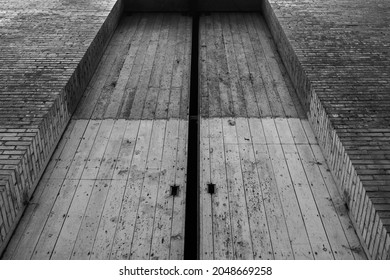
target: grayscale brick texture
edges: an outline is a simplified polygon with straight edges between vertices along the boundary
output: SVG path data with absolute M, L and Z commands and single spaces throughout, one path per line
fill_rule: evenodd
M 264 13 L 285 64 L 298 92 L 308 111 L 308 115 L 335 178 L 339 183 L 357 230 L 364 242 L 369 256 L 375 259 L 389 259 L 390 201 L 390 25 L 390 2 L 375 0 L 312 0 L 308 1 L 276 0 L 266 0 L 263 4 Z
M 4 247 L 22 213 L 53 151 L 96 67 L 100 57 L 116 26 L 123 9 L 122 0 L 99 0 L 95 1 L 83 0 L 76 1 L 64 0 L 14 0 L 16 1 L 0 0 L 0 202 L 0 253 Z

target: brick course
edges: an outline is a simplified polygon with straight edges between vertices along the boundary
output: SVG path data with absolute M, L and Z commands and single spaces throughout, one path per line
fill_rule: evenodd
M 263 5 L 263 12 L 277 44 L 282 57 L 299 95 L 308 111 L 308 115 L 333 174 L 339 185 L 354 221 L 357 230 L 365 244 L 367 254 L 374 259 L 389 259 L 390 201 L 390 82 L 390 5 L 389 1 L 367 0 L 317 0 L 303 1 L 281 0 L 264 0 Z
M 0 0 L 0 80 L 0 255 L 3 250 L 31 195 L 53 151 L 96 67 L 103 52 L 116 26 L 123 9 L 122 0 L 76 1 L 44 1 L 40 0 L 10 1 Z

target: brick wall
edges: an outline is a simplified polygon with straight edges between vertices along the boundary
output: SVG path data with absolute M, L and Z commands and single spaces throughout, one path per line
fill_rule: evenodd
M 123 9 L 122 0 L 74 1 L 48 1 L 36 0 L 10 1 L 0 0 L 0 170 L 0 255 L 3 250 L 29 199 L 53 151 L 96 67 L 103 52 L 116 26 Z
M 335 178 L 338 182 L 355 224 L 357 231 L 365 245 L 367 254 L 374 259 L 390 259 L 390 254 L 390 69 L 390 2 L 377 0 L 308 0 L 304 1 L 282 0 L 263 0 L 263 8 L 264 14 L 285 64 L 301 99 L 308 111 L 308 115 Z

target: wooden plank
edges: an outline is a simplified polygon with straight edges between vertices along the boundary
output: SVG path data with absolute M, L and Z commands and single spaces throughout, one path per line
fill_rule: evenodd
M 156 119 L 162 119 L 167 118 L 168 114 L 169 104 L 170 93 L 170 89 L 160 89 L 157 102 L 155 116 Z
M 251 15 L 245 18 L 247 19 L 247 24 L 253 25 L 256 30 L 259 37 L 260 45 L 264 51 L 265 58 L 267 67 L 269 70 L 274 91 L 278 96 L 277 101 L 282 105 L 284 113 L 287 117 L 297 117 L 298 115 L 293 101 L 290 93 L 286 85 L 284 78 L 280 69 L 281 61 L 277 61 L 275 57 L 279 56 L 274 46 L 273 40 L 268 31 L 267 25 L 264 20 L 259 20 L 263 18 L 258 15 L 252 15 L 252 21 L 251 19 Z
M 100 62 L 88 86 L 86 91 L 83 95 L 77 108 L 74 114 L 74 118 L 79 119 L 86 119 L 91 118 L 92 114 L 99 99 L 103 89 L 114 67 L 115 63 L 119 63 L 116 60 L 121 48 L 122 48 L 126 45 L 122 43 L 127 39 L 124 33 L 126 34 L 126 30 L 131 26 L 136 26 L 140 19 L 139 15 L 135 15 L 127 18 L 119 24 L 117 29 L 114 33 L 112 38 L 106 49 Z
M 208 53 L 207 36 L 206 17 L 200 17 L 199 22 L 199 42 L 200 46 L 199 53 L 199 57 L 200 61 L 199 66 L 199 70 L 200 92 L 200 113 L 202 117 L 209 117 L 209 91 L 207 75 L 208 71 L 207 66 L 208 65 L 207 60 L 208 60 L 207 55 Z
M 184 69 L 183 65 L 184 61 L 185 37 L 185 23 L 186 19 L 184 16 L 180 16 L 178 20 L 179 21 L 179 25 L 177 31 L 177 36 L 178 40 L 176 42 L 175 48 L 175 52 L 173 68 L 171 87 L 176 88 L 181 88 L 183 80 L 182 79 Z
M 40 235 L 39 240 L 36 246 L 33 254 L 31 259 L 35 259 L 39 260 L 50 259 L 53 250 L 65 219 L 66 217 L 75 192 L 78 184 L 78 180 L 69 180 L 65 179 L 59 192 L 56 200 L 50 212 L 50 214 Z
M 95 119 L 100 119 L 104 118 L 104 115 L 109 105 L 119 78 L 122 67 L 125 61 L 126 55 L 128 51 L 129 46 L 122 41 L 123 44 L 119 48 L 116 52 L 115 60 L 113 62 L 113 66 L 108 74 L 107 78 L 102 89 L 92 114 L 90 118 Z M 123 38 L 127 41 L 133 38 L 130 36 L 124 35 Z M 132 28 L 127 28 L 126 33 Z
M 168 111 L 168 119 L 175 118 L 179 118 L 180 112 L 180 101 L 182 89 L 180 88 L 172 88 L 170 92 L 169 106 Z
M 231 218 L 231 224 L 233 237 L 234 259 L 254 259 L 254 251 L 251 244 L 253 243 L 250 229 L 250 222 L 248 216 L 248 206 L 246 202 L 246 189 L 243 181 L 242 168 L 240 162 L 240 156 L 237 138 L 236 126 L 232 120 L 224 118 L 222 121 L 224 141 L 224 148 L 226 164 L 227 185 L 229 200 L 229 207 Z M 253 211 L 251 207 L 249 211 Z
M 317 145 L 311 145 L 311 148 L 316 161 L 320 163 L 318 166 L 320 170 L 321 174 L 331 198 L 338 215 L 346 237 L 355 259 L 366 259 L 365 254 L 358 238 L 354 230 L 354 227 L 350 219 L 348 214 L 348 210 L 345 206 L 344 200 L 343 201 L 334 181 L 329 169 L 327 169 L 327 165 L 325 159 L 319 146 Z
M 228 79 L 230 83 L 229 85 L 231 97 L 231 103 L 232 101 L 234 115 L 239 116 L 247 116 L 246 103 L 239 77 L 240 77 L 237 63 L 234 48 L 233 40 L 230 26 L 228 17 L 224 15 L 225 16 L 221 16 L 223 37 L 223 41 L 225 48 L 225 53 L 227 62 L 228 70 Z
M 221 117 L 221 108 L 219 86 L 217 70 L 217 66 L 216 68 L 218 62 L 216 56 L 215 41 L 214 43 L 215 38 L 215 34 L 213 26 L 213 21 L 211 16 L 206 16 L 205 21 L 206 36 L 207 52 L 207 63 L 206 70 L 207 68 L 208 93 L 209 117 Z
M 138 205 L 139 205 L 142 185 L 144 180 L 146 164 L 151 138 L 153 123 L 153 121 L 148 120 L 140 121 L 140 125 L 132 161 L 130 165 L 130 171 L 122 204 L 120 217 L 118 222 L 110 257 L 112 259 L 130 259 L 130 251 L 133 238 L 134 230 L 137 217 Z
M 79 229 L 83 220 L 84 214 L 90 199 L 92 190 L 94 185 L 94 180 L 80 180 L 76 191 L 70 207 L 59 235 L 52 254 L 50 259 L 65 260 L 70 259 L 71 255 Z
M 256 159 L 254 153 L 251 135 L 247 119 L 241 118 L 237 118 L 236 121 L 237 139 L 239 146 L 239 153 L 241 165 L 243 182 L 248 210 L 248 217 L 249 219 L 254 259 L 273 259 L 274 257 L 266 211 L 264 206 L 262 189 L 260 186 L 259 178 L 256 166 Z
M 258 144 L 265 140 L 261 128 L 260 131 L 249 126 L 246 120 L 242 119 L 237 119 L 237 127 L 238 135 L 247 135 L 253 131 L 257 131 L 252 136 L 253 150 L 249 152 L 254 154 L 249 157 L 254 159 L 255 165 L 257 170 L 254 174 L 258 176 L 258 186 L 260 186 L 261 195 L 258 199 L 258 204 L 263 203 L 267 221 L 268 229 L 270 236 L 270 241 L 272 244 L 272 251 L 274 259 L 293 259 L 293 254 L 291 246 L 282 206 L 280 200 L 275 178 L 269 156 L 267 147 L 264 143 Z M 255 189 L 251 192 L 246 192 L 253 195 L 255 191 Z M 261 126 L 260 119 L 256 126 Z M 257 196 L 256 196 L 251 199 L 255 200 Z M 253 209 L 255 209 L 259 206 L 254 206 Z
M 274 121 L 277 129 L 281 145 L 282 144 L 294 144 L 294 140 L 290 130 L 289 125 L 287 119 L 283 118 L 276 118 Z
M 124 134 L 126 127 L 127 121 L 122 119 L 114 121 L 112 130 L 103 156 L 100 165 L 99 171 L 97 175 L 96 179 L 112 179 L 113 173 L 115 169 L 116 165 L 116 161 L 118 157 Z
M 263 17 L 256 13 L 251 14 L 254 26 L 256 26 L 256 20 L 253 18 L 258 17 L 264 27 L 265 34 L 268 40 L 270 46 L 274 55 L 271 59 L 276 60 L 284 80 L 285 84 L 294 104 L 295 108 L 297 112 L 297 117 L 302 118 L 302 119 L 307 118 L 306 113 L 302 106 L 301 101 L 296 92 L 293 84 L 288 73 L 280 56 L 276 45 L 275 44 L 272 36 L 266 22 Z
M 50 177 L 52 178 L 61 179 L 65 178 L 73 159 L 80 142 L 82 138 L 88 123 L 88 120 L 77 120 L 73 129 L 65 146 L 52 173 Z
M 104 119 L 111 118 L 117 118 L 120 112 L 123 105 L 125 90 L 130 74 L 134 64 L 135 58 L 133 54 L 137 52 L 139 45 L 137 42 L 133 42 L 132 39 L 138 28 L 137 24 L 138 20 L 138 17 L 134 17 L 133 21 L 127 29 L 125 35 L 127 39 L 126 41 L 130 41 L 128 46 L 123 47 L 128 50 L 124 53 L 125 59 L 121 67 L 119 75 L 114 88 L 112 92 L 108 106 L 104 113 Z
M 174 197 L 173 202 L 172 226 L 171 239 L 170 248 L 171 246 L 170 255 L 170 259 L 176 259 L 180 260 L 184 259 L 184 243 L 185 235 L 184 237 L 185 225 L 185 212 L 186 190 L 187 159 L 188 126 L 188 121 L 184 120 L 180 120 L 179 127 L 178 151 L 177 158 L 177 162 L 175 180 L 175 185 L 181 186 L 182 190 L 177 197 Z
M 159 34 L 162 22 L 162 15 L 160 14 L 154 17 L 153 24 L 154 25 L 150 24 L 151 32 L 150 37 L 143 42 L 142 44 L 146 50 L 145 57 L 143 63 L 142 69 L 139 73 L 139 81 L 137 86 L 137 90 L 135 94 L 131 111 L 129 117 L 131 119 L 137 119 L 141 118 L 144 107 L 145 100 L 147 93 L 154 60 L 157 49 L 158 41 Z
M 135 33 L 131 41 L 131 46 L 128 53 L 129 65 L 132 61 L 131 67 L 131 71 L 128 75 L 128 79 L 124 91 L 124 97 L 122 101 L 122 105 L 120 115 L 119 113 L 119 118 L 128 118 L 130 114 L 134 99 L 135 94 L 137 87 L 138 82 L 144 59 L 146 49 L 142 40 L 148 35 L 147 26 L 148 20 L 148 16 L 142 16 L 138 25 Z
M 166 129 L 162 159 L 160 179 L 158 189 L 156 207 L 151 245 L 150 258 L 156 260 L 165 260 L 170 258 L 170 246 L 172 222 L 173 204 L 173 198 L 171 195 L 171 188 L 169 187 L 175 185 L 175 173 L 177 164 L 176 161 L 178 149 L 179 120 L 169 120 L 166 125 Z M 183 191 L 184 186 L 180 186 L 179 196 Z
M 113 180 L 126 180 L 128 177 L 131 163 L 135 147 L 139 129 L 140 123 L 139 119 L 134 121 L 126 121 L 127 125 L 126 128 L 117 158 L 116 164 L 113 176 Z
M 268 95 L 270 90 L 272 90 L 272 80 L 268 77 L 268 73 L 265 70 L 266 66 L 265 61 L 257 62 L 256 54 L 262 53 L 262 49 L 258 49 L 261 45 L 253 29 L 248 29 L 245 20 L 249 15 L 236 15 L 236 24 L 240 32 L 244 50 L 247 61 L 250 74 L 250 80 L 259 110 L 262 117 L 271 116 L 273 112 L 277 116 L 283 116 L 283 109 L 277 100 L 271 100 Z M 275 104 L 271 104 L 271 102 L 275 102 Z
M 107 197 L 96 236 L 91 253 L 90 258 L 94 260 L 108 260 L 110 257 L 111 249 L 113 242 L 115 232 L 119 218 L 120 210 L 122 205 L 122 201 L 126 185 L 126 180 L 112 180 L 109 188 Z
M 162 152 L 163 150 L 166 122 L 165 120 L 155 120 L 153 124 L 150 146 L 147 157 L 146 170 L 141 192 L 139 204 L 137 212 L 137 219 L 135 225 L 134 235 L 130 255 L 130 259 L 149 259 L 150 255 L 154 218 L 156 207 L 157 193 L 161 168 Z
M 314 134 L 310 124 L 308 120 L 301 120 L 301 123 L 303 127 L 306 134 L 307 139 L 310 144 L 317 144 L 317 139 Z
M 263 127 L 261 120 L 262 119 L 254 118 L 249 118 L 248 121 L 250 129 L 250 133 L 252 137 L 252 142 L 255 144 L 266 144 L 266 140 Z
M 331 250 L 327 236 L 322 223 L 318 209 L 308 182 L 300 159 L 295 146 L 293 145 L 282 145 L 290 174 L 292 179 L 293 185 L 299 204 L 303 218 L 315 259 L 333 259 L 334 257 Z
M 219 89 L 220 94 L 221 114 L 223 116 L 232 116 L 234 112 L 233 101 L 231 97 L 230 89 L 229 85 L 230 85 L 229 77 L 230 79 L 230 74 L 228 71 L 227 60 L 224 49 L 223 34 L 222 30 L 221 21 L 219 14 L 213 14 L 213 21 L 215 44 L 215 51 L 216 67 L 218 79 Z
M 214 245 L 214 255 L 215 259 L 232 259 L 234 255 L 232 240 L 232 233 L 229 206 L 229 195 L 227 187 L 226 176 L 225 158 L 223 146 L 223 136 L 221 119 L 209 119 L 210 147 L 211 181 L 216 185 L 216 192 L 212 196 L 213 210 L 213 223 Z
M 212 217 L 213 219 L 212 204 L 212 195 L 207 192 L 209 182 L 212 183 L 211 178 L 210 153 L 210 141 L 209 124 L 209 120 L 201 117 L 200 124 L 200 154 L 201 152 L 200 161 L 200 171 L 201 169 L 200 180 L 201 185 L 200 194 L 200 220 L 200 259 L 205 260 L 214 259 L 214 245 L 213 224 Z
M 159 88 L 149 88 L 147 92 L 147 95 L 145 101 L 144 108 L 142 114 L 142 119 L 153 119 L 155 118 L 157 103 L 159 92 L 160 91 Z
M 229 16 L 233 41 L 234 50 L 238 67 L 239 73 L 239 77 L 237 77 L 240 81 L 242 87 L 243 93 L 245 100 L 245 104 L 248 116 L 249 117 L 260 117 L 260 113 L 259 109 L 257 105 L 255 94 L 254 94 L 250 79 L 250 73 L 248 67 L 247 58 L 245 57 L 245 53 L 242 41 L 241 40 L 241 32 L 237 25 L 236 20 L 234 15 L 230 14 Z
M 248 16 L 246 16 L 247 19 L 240 17 L 240 29 L 248 31 L 242 34 L 244 42 L 247 47 L 247 56 L 250 67 L 253 77 L 258 76 L 262 78 L 256 82 L 255 90 L 257 93 L 257 101 L 259 106 L 261 106 L 261 117 L 274 116 L 284 116 L 283 109 L 280 100 L 273 87 L 272 78 L 264 52 L 264 51 L 261 47 L 261 43 L 253 27 L 253 26 L 247 24 Z M 269 56 L 274 54 L 268 53 Z
M 175 54 L 175 46 L 177 41 L 179 40 L 178 35 L 178 26 L 179 22 L 178 17 L 177 15 L 172 15 L 171 17 L 169 34 L 168 37 L 167 51 L 164 64 L 164 68 L 161 79 L 160 83 L 160 87 L 163 89 L 170 89 L 171 87 L 173 71 L 173 66 L 175 62 L 174 60 Z
M 147 79 L 146 74 L 147 76 L 147 73 L 141 74 L 142 72 L 136 74 L 140 77 L 138 82 L 137 87 L 138 88 L 131 90 L 135 92 L 131 94 L 135 95 L 134 96 L 132 102 L 131 109 L 129 112 L 128 119 L 134 120 L 138 119 L 142 119 L 142 113 L 144 106 L 145 98 L 147 94 L 148 90 L 148 87 L 144 84 L 146 84 L 145 79 Z M 140 79 L 143 78 L 143 81 Z M 140 83 L 143 82 L 143 84 Z
M 147 102 L 145 106 L 150 104 L 152 109 L 158 110 L 166 116 L 166 112 L 162 111 L 163 109 L 167 110 L 166 106 L 169 105 L 169 112 L 168 117 L 178 117 L 182 114 L 184 118 L 188 113 L 188 85 L 186 85 L 185 90 L 183 89 L 184 76 L 189 74 L 190 69 L 186 63 L 189 58 L 187 53 L 184 52 L 189 48 L 187 37 L 191 34 L 191 30 L 188 30 L 189 34 L 185 34 L 188 27 L 188 18 L 181 16 L 179 19 L 179 27 L 174 29 L 175 33 L 177 30 L 177 38 L 182 38 L 181 40 L 177 39 L 175 46 L 171 46 L 175 51 L 168 56 L 165 57 L 166 63 L 173 64 L 171 83 L 169 86 L 175 88 L 174 94 L 178 97 L 171 97 L 169 101 L 169 91 L 163 90 L 162 92 L 163 96 L 160 98 L 157 90 L 153 91 L 149 90 Z M 153 114 L 142 117 L 145 118 L 151 118 Z M 150 103 L 149 99 L 154 100 Z
M 327 189 L 318 166 L 320 163 L 316 161 L 309 145 L 297 145 L 297 149 L 312 192 L 323 224 L 335 259 L 354 259 L 352 252 L 342 227 L 337 213 L 332 202 L 332 199 Z
M 100 120 L 90 120 L 75 154 L 66 176 L 67 179 L 80 179 L 81 176 L 88 157 L 91 150 L 97 134 L 100 126 L 101 122 Z
M 185 44 L 183 62 L 182 85 L 182 93 L 180 101 L 180 118 L 184 119 L 188 118 L 189 110 L 189 106 L 190 84 L 191 66 L 192 40 L 192 19 L 187 17 L 186 20 L 186 28 L 183 35 L 185 38 Z
M 267 144 L 279 144 L 280 142 L 280 141 L 277 129 L 275 125 L 274 119 L 270 118 L 265 118 L 261 119 L 263 127 L 266 140 Z
M 309 142 L 306 136 L 306 134 L 303 127 L 301 123 L 301 120 L 296 118 L 291 118 L 287 120 L 289 121 L 288 122 L 291 132 L 295 144 L 308 144 Z
M 260 185 L 262 188 L 263 200 L 267 214 L 267 220 L 271 238 L 274 257 L 276 259 L 293 259 L 294 257 L 293 250 L 291 246 L 289 235 L 278 191 L 276 184 L 276 180 L 273 173 L 271 161 L 269 157 L 267 146 L 263 145 L 255 144 L 254 148 L 256 160 L 258 162 L 257 166 Z
M 151 39 L 151 34 L 153 30 L 153 23 L 155 20 L 155 18 L 151 19 L 151 15 L 143 15 L 141 22 L 141 28 L 143 29 L 136 33 L 135 44 L 139 44 L 138 50 L 129 55 L 134 57 L 134 63 L 126 86 L 125 93 L 126 97 L 122 109 L 121 117 L 128 118 L 131 114 L 135 106 L 139 106 L 139 99 L 136 105 L 136 95 L 139 95 L 141 80 L 142 70 L 144 66 L 146 59 L 147 52 L 149 43 Z M 137 109 L 140 115 L 142 111 L 143 107 Z M 142 87 L 143 94 L 144 94 L 146 86 Z
M 102 214 L 102 212 L 106 199 L 109 187 L 109 181 L 105 180 L 95 180 L 91 196 L 82 221 L 74 246 L 71 256 L 71 259 L 75 259 L 79 260 L 84 259 L 89 259 L 97 232 Z
M 279 194 L 281 201 L 291 243 L 295 259 L 312 259 L 314 258 L 307 234 L 299 206 L 285 159 L 281 145 L 267 144 L 270 159 L 271 158 L 272 165 Z
M 149 84 L 150 87 L 159 88 L 163 71 L 164 71 L 165 62 L 170 60 L 167 56 L 168 48 L 168 40 L 169 36 L 170 28 L 173 18 L 173 16 L 169 15 L 163 15 L 163 20 L 160 32 L 158 47 L 156 53 L 155 61 L 154 62 Z
M 20 260 L 25 259 L 30 259 L 33 253 L 35 247 L 39 239 L 40 235 L 49 216 L 51 210 L 56 200 L 58 194 L 63 182 L 63 179 L 49 179 L 46 185 L 51 187 L 45 187 L 41 196 L 34 210 L 35 210 L 30 219 L 27 227 L 23 234 L 13 255 L 12 259 Z
M 98 173 L 105 150 L 113 127 L 114 120 L 103 120 L 100 126 L 99 130 L 92 148 L 89 155 L 86 163 L 84 167 L 81 179 L 95 179 Z

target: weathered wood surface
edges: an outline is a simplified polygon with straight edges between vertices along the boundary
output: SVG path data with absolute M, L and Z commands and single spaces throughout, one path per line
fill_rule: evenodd
M 121 21 L 78 107 L 43 176 L 38 189 L 3 257 L 9 259 L 182 259 L 184 246 L 184 219 L 187 158 L 188 104 L 191 51 L 191 17 L 176 14 L 134 14 Z M 179 186 L 178 195 L 174 197 L 170 194 L 172 184 Z
M 201 16 L 200 21 L 200 79 L 201 113 L 203 117 L 222 117 L 226 116 L 247 117 L 283 117 L 306 118 L 293 88 L 265 23 L 260 14 L 241 14 L 233 13 L 225 14 L 213 13 L 209 15 Z
M 73 120 L 61 144 L 39 186 L 4 255 L 4 259 L 168 259 L 182 259 L 184 246 L 184 212 L 185 202 L 187 122 L 183 120 L 110 120 Z M 175 184 L 179 186 L 178 196 L 173 197 L 170 193 L 170 186 Z
M 201 226 L 201 258 L 208 259 L 363 259 L 364 254 L 339 193 L 326 165 L 317 143 L 310 137 L 311 133 L 303 120 L 299 119 L 247 118 L 207 118 L 201 120 Z M 206 187 L 210 182 L 216 185 L 216 194 L 209 194 Z
M 4 255 L 5 259 L 182 259 L 184 246 L 186 179 L 187 168 L 189 68 L 191 49 L 191 22 L 186 16 L 159 14 L 136 15 L 122 20 L 73 119 L 59 144 L 32 200 Z M 200 34 L 200 87 L 202 119 L 200 125 L 200 249 L 201 259 L 361 259 L 365 257 L 348 215 L 313 133 L 287 77 L 263 20 L 256 14 L 213 14 L 201 17 Z M 170 192 L 173 185 L 179 186 L 178 196 L 172 196 Z M 215 184 L 216 194 L 208 194 L 208 184 Z M 382 227 L 376 222 L 368 230 Z M 379 239 L 371 245 L 379 247 Z
M 87 89 L 74 115 L 75 119 L 143 119 L 186 118 L 188 114 L 188 107 L 191 43 L 191 27 L 192 21 L 190 17 L 177 14 L 134 14 L 123 19 L 117 29 L 92 80 Z

